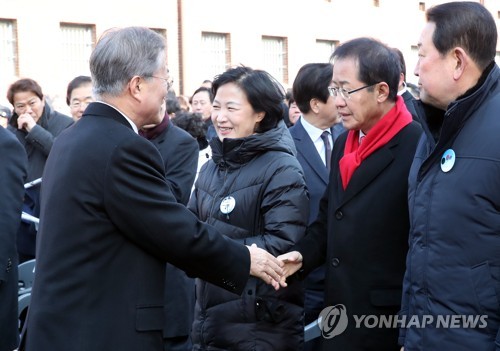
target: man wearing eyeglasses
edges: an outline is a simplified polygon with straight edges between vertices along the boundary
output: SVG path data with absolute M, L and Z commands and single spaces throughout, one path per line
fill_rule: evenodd
M 140 26 L 109 30 L 101 37 L 90 57 L 90 67 L 96 100 L 87 107 L 81 120 L 58 137 L 48 158 L 44 175 L 37 251 L 36 274 L 21 350 L 61 350 L 84 351 L 91 350 L 150 351 L 163 349 L 165 267 L 167 262 L 181 268 L 190 276 L 197 276 L 238 295 L 242 293 L 250 275 L 257 276 L 278 289 L 281 272 L 280 263 L 270 254 L 255 246 L 247 247 L 223 236 L 212 227 L 201 222 L 183 205 L 177 202 L 165 177 L 165 167 L 159 151 L 152 143 L 137 134 L 144 125 L 160 123 L 164 115 L 162 110 L 169 86 L 166 44 L 164 37 L 149 29 Z
M 324 336 L 320 336 L 321 350 L 359 351 L 364 350 L 398 350 L 398 327 L 371 326 L 362 323 L 359 318 L 363 316 L 376 316 L 370 318 L 393 317 L 399 312 L 409 227 L 407 192 L 407 178 L 421 130 L 417 122 L 413 122 L 402 98 L 397 95 L 399 79 L 399 65 L 398 58 L 392 49 L 374 39 L 358 38 L 340 45 L 332 55 L 333 69 L 332 83 L 329 89 L 343 123 L 348 132 L 341 135 L 333 147 L 330 177 L 327 189 L 321 201 L 318 217 L 309 227 L 305 236 L 290 253 L 277 257 L 285 262 L 285 278 L 300 269 L 299 278 L 305 277 L 312 270 L 326 262 L 325 297 L 325 307 L 343 305 L 333 310 L 345 312 L 347 324 L 344 330 L 334 328 L 335 315 L 325 315 L 320 325 Z

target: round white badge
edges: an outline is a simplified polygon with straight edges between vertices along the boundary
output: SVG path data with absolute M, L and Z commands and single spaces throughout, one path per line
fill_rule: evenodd
M 452 149 L 447 149 L 444 153 L 441 159 L 441 170 L 446 173 L 450 171 L 453 167 L 455 163 L 456 158 L 455 153 Z
M 222 201 L 220 205 L 220 211 L 224 214 L 228 214 L 232 212 L 235 207 L 235 199 L 231 196 L 226 196 Z

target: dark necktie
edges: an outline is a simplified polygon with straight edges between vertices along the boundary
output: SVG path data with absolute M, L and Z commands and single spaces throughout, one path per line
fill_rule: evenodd
M 324 131 L 321 135 L 321 139 L 323 140 L 325 147 L 325 154 L 326 166 L 328 170 L 330 170 L 331 164 L 331 152 L 332 152 L 330 143 L 329 138 L 330 133 L 328 131 Z

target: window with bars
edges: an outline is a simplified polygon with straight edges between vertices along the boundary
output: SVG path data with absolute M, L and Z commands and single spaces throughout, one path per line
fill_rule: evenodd
M 14 20 L 10 20 L 0 19 L 0 77 L 9 80 L 13 77 L 18 76 L 18 65 L 16 29 L 16 23 Z
M 281 83 L 288 84 L 288 71 L 287 67 L 288 63 L 287 50 L 287 39 L 282 37 L 278 37 L 262 36 L 263 51 L 263 68 L 276 79 Z
M 338 41 L 326 40 L 316 40 L 316 52 L 317 50 L 316 58 L 316 62 L 329 62 L 331 54 L 332 54 L 339 42 Z
M 61 69 L 64 77 L 67 77 L 68 81 L 79 75 L 90 75 L 89 64 L 89 60 L 95 41 L 95 25 L 78 24 L 60 23 L 62 63 Z
M 201 49 L 201 54 L 203 58 L 203 64 L 202 71 L 203 79 L 213 80 L 214 77 L 226 71 L 230 64 L 230 39 L 229 34 L 222 33 L 202 32 Z

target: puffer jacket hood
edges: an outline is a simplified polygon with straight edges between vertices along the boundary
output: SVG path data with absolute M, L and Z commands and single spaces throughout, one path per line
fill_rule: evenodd
M 296 152 L 295 145 L 287 127 L 283 121 L 280 121 L 276 128 L 271 129 L 263 133 L 254 134 L 244 138 L 239 138 L 235 139 L 227 138 L 222 141 L 218 138 L 213 138 L 210 144 L 212 149 L 212 157 L 215 163 L 220 167 L 232 169 L 238 168 L 241 165 L 247 163 L 252 159 L 258 155 L 268 151 L 281 151 L 295 156 Z

